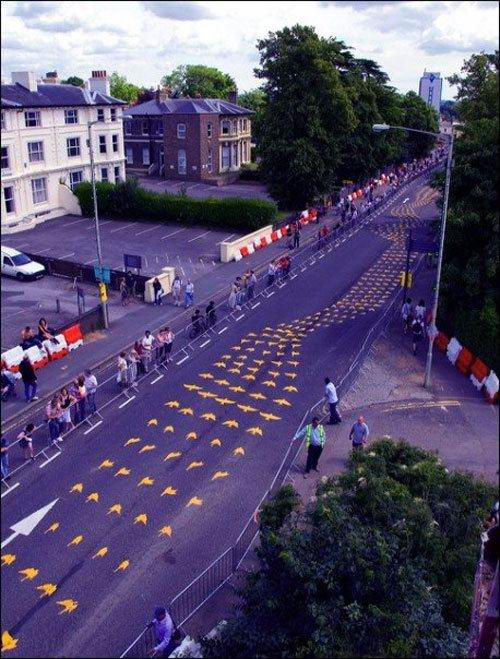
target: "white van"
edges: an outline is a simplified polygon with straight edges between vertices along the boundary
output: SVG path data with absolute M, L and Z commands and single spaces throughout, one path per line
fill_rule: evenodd
M 15 278 L 19 280 L 29 280 L 38 279 L 44 276 L 45 272 L 45 267 L 39 263 L 32 260 L 26 255 L 12 248 L 1 246 L 1 271 L 2 275 L 7 275 Z

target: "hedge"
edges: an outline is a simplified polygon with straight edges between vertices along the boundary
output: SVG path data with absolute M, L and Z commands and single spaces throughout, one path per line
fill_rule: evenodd
M 168 222 L 175 221 L 183 224 L 204 225 L 211 227 L 225 227 L 246 230 L 255 230 L 274 222 L 277 212 L 276 204 L 263 200 L 234 198 L 218 199 L 194 199 L 186 196 L 152 192 L 140 187 L 135 180 L 127 180 L 126 182 L 115 184 L 100 182 L 96 184 L 99 213 L 102 217 L 121 219 Z M 83 182 L 76 186 L 75 192 L 83 215 L 93 216 L 92 186 L 90 182 Z

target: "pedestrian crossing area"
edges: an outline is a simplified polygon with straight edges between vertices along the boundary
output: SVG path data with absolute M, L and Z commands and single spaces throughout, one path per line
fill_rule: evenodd
M 390 216 L 398 218 L 419 218 L 419 209 L 435 202 L 439 195 L 439 191 L 429 186 L 426 186 L 418 190 L 413 200 L 393 207 L 390 212 Z

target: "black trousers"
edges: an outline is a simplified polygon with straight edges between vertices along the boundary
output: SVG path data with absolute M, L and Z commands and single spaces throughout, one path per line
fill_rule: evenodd
M 306 473 L 309 473 L 311 469 L 317 469 L 318 462 L 320 457 L 323 450 L 322 446 L 313 445 L 311 444 L 308 448 L 306 467 Z
M 329 423 L 339 423 L 341 422 L 341 418 L 337 410 L 337 408 L 338 402 L 334 403 L 329 403 L 330 412 L 330 416 Z

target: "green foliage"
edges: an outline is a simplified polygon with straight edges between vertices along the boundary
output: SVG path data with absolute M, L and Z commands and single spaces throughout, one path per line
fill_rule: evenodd
M 403 97 L 402 101 L 403 117 L 403 125 L 409 128 L 433 132 L 437 132 L 439 127 L 439 117 L 435 110 L 422 99 L 419 95 L 412 91 L 410 91 Z M 416 134 L 409 133 L 406 140 L 406 145 L 404 151 L 404 159 L 409 160 L 425 156 L 432 148 L 435 142 L 435 138 Z
M 385 656 L 390 657 L 445 657 L 466 656 L 469 619 L 474 572 L 478 555 L 481 524 L 495 497 L 494 488 L 466 474 L 448 473 L 436 455 L 400 441 L 382 440 L 372 444 L 369 451 L 352 453 L 345 473 L 339 478 L 323 478 L 311 503 L 303 510 L 291 485 L 282 489 L 261 515 L 261 541 L 257 553 L 261 568 L 249 574 L 240 595 L 242 599 L 236 617 L 229 620 L 218 638 L 202 641 L 204 656 L 305 657 Z
M 129 82 L 125 76 L 120 75 L 116 72 L 113 72 L 110 78 L 110 93 L 112 97 L 122 100 L 129 104 L 136 102 L 141 91 L 141 88 Z
M 199 224 L 215 227 L 223 226 L 245 230 L 254 230 L 273 223 L 277 210 L 276 205 L 263 200 L 234 198 L 216 199 L 194 199 L 186 196 L 156 193 L 139 187 L 133 179 L 125 182 L 116 184 L 98 182 L 96 185 L 99 210 L 103 217 L 146 221 L 177 222 L 194 225 Z M 76 187 L 75 192 L 83 214 L 91 216 L 93 211 L 92 188 L 90 182 L 83 182 Z
M 456 107 L 462 126 L 455 140 L 454 158 L 455 164 L 452 172 L 449 209 L 444 258 L 442 296 L 439 323 L 442 330 L 454 335 L 475 354 L 482 358 L 488 365 L 498 371 L 500 364 L 498 357 L 498 336 L 499 324 L 497 287 L 498 275 L 498 243 L 499 225 L 497 193 L 498 189 L 498 110 L 498 55 L 482 54 L 473 56 L 463 64 L 462 75 L 453 75 L 449 81 L 458 87 Z
M 440 109 L 440 114 L 444 117 L 449 121 L 457 120 L 458 116 L 456 106 L 456 101 L 452 100 L 446 100 L 441 102 Z
M 261 140 L 262 129 L 265 113 L 267 98 L 265 91 L 261 88 L 257 88 L 252 90 L 239 94 L 238 99 L 238 105 L 251 110 L 255 113 L 251 116 L 252 128 L 252 141 L 256 143 L 256 149 L 252 149 L 252 157 L 258 156 L 259 144 Z
M 170 87 L 174 95 L 183 97 L 188 96 L 192 98 L 198 97 L 228 99 L 229 92 L 236 89 L 236 83 L 232 77 L 216 68 L 203 65 L 193 65 L 189 64 L 176 67 L 171 73 L 164 76 L 161 80 L 162 85 Z
M 84 80 L 81 78 L 77 76 L 70 76 L 66 79 L 61 81 L 61 84 L 67 84 L 72 85 L 78 87 L 83 87 L 84 85 Z

